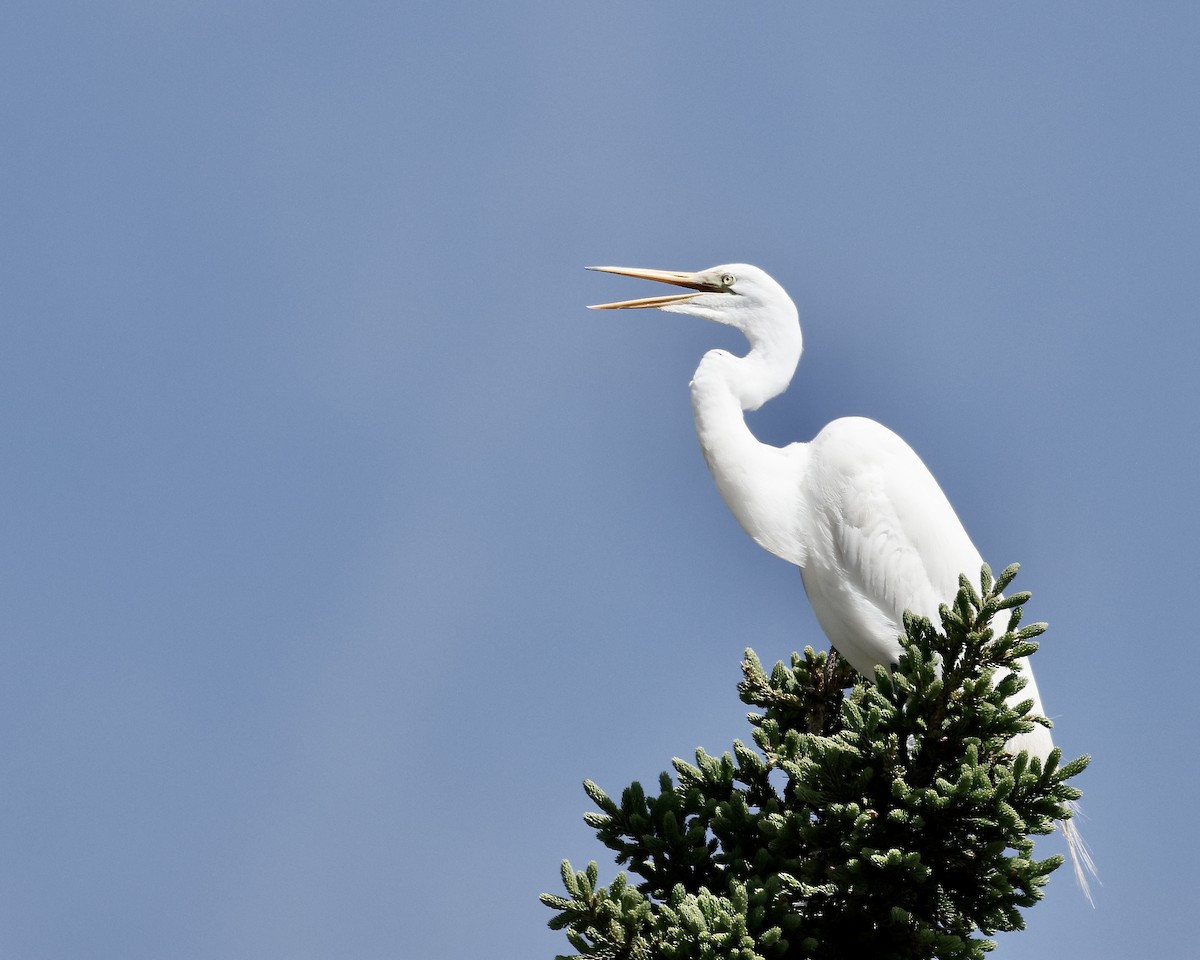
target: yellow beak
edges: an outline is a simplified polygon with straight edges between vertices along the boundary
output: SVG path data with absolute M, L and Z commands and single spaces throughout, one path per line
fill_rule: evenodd
M 703 292 L 716 292 L 723 289 L 720 285 L 704 278 L 701 274 L 640 268 L 630 268 L 606 266 L 594 266 L 586 269 L 660 282 L 691 289 L 694 293 L 667 295 L 592 305 L 588 309 L 619 309 L 652 308 L 689 300 Z

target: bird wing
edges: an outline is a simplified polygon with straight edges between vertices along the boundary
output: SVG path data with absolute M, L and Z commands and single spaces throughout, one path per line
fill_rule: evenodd
M 845 575 L 865 598 L 893 622 L 915 602 L 924 608 L 934 586 L 922 551 L 915 543 L 912 518 L 888 487 L 895 486 L 884 467 L 874 465 L 857 472 L 843 486 L 840 508 L 835 514 L 834 539 L 838 561 Z
M 832 423 L 814 440 L 809 479 L 816 499 L 809 542 L 822 545 L 810 552 L 803 579 L 817 616 L 830 639 L 857 669 L 868 674 L 875 664 L 891 662 L 898 656 L 904 609 L 936 620 L 939 605 L 953 598 L 961 572 L 976 576 L 981 560 L 944 494 L 920 459 L 900 438 L 874 421 L 850 418 Z

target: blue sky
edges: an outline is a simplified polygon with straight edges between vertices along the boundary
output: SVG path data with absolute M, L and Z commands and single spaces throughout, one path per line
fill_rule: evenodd
M 585 776 L 614 789 L 749 734 L 734 689 L 745 645 L 771 662 L 821 638 L 794 570 L 754 546 L 723 507 L 695 445 L 686 384 L 701 353 L 736 337 L 686 316 L 588 313 L 584 304 L 641 294 L 640 284 L 583 272 L 589 262 L 694 270 L 730 260 L 761 264 L 800 305 L 807 351 L 792 389 L 751 420 L 765 441 L 805 440 L 837 415 L 869 415 L 899 431 L 931 466 L 985 557 L 1022 563 L 1030 617 L 1052 623 L 1034 666 L 1066 754 L 1090 753 L 1083 824 L 1105 882 L 1090 910 L 1064 870 L 999 958 L 1182 956 L 1192 945 L 1197 647 L 1193 633 L 1200 277 L 1200 12 L 1190 3 L 342 3 L 17 3 L 0 12 L 0 309 L 3 313 L 0 620 L 0 954 L 16 957 L 228 958 L 549 957 L 566 946 L 535 897 L 556 887 L 560 858 L 616 869 L 582 822 Z

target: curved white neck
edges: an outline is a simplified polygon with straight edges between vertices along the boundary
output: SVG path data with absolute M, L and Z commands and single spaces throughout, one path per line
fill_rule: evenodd
M 764 548 L 794 563 L 803 563 L 803 547 L 799 537 L 800 509 L 796 476 L 803 468 L 808 445 L 794 443 L 783 449 L 759 442 L 745 422 L 744 411 L 756 409 L 788 387 L 803 348 L 798 322 L 777 331 L 773 338 L 751 338 L 751 351 L 742 358 L 718 349 L 705 354 L 691 382 L 693 410 L 700 446 L 725 503 L 751 537 Z

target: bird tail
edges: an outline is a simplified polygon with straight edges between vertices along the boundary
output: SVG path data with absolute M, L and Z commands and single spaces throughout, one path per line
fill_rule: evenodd
M 1076 880 L 1091 905 L 1095 906 L 1090 887 L 1089 877 L 1099 882 L 1098 874 L 1091 854 L 1076 824 L 1076 818 L 1081 813 L 1077 802 L 1071 800 L 1068 804 L 1073 816 L 1061 822 L 1061 828 L 1066 841 Z

